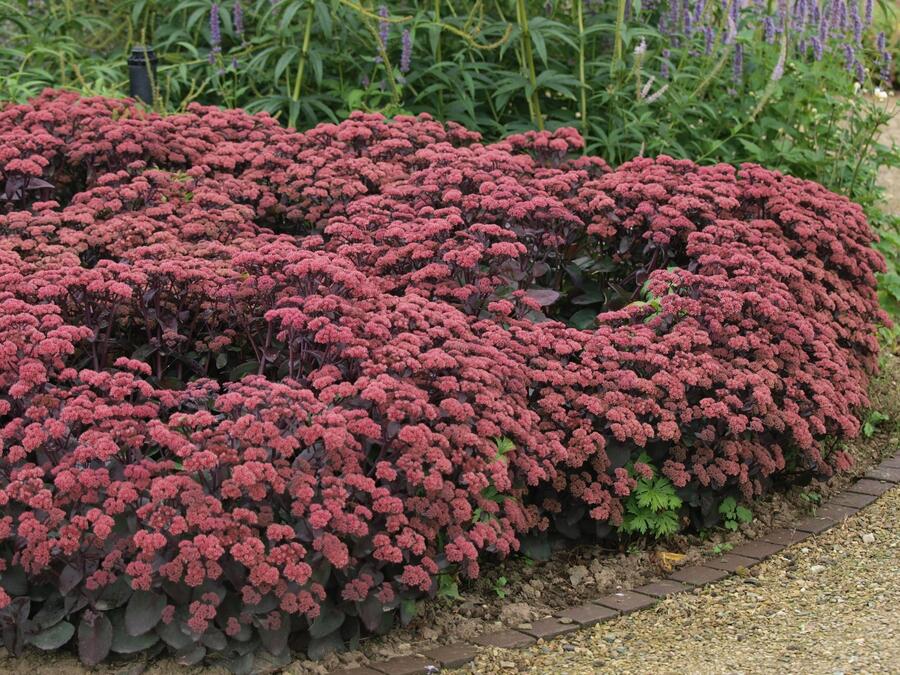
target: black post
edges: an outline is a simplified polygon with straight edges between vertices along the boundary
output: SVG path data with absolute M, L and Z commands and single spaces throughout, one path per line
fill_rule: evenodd
M 154 100 L 154 85 L 156 81 L 157 65 L 157 57 L 151 46 L 134 46 L 132 52 L 127 61 L 129 68 L 129 95 L 142 101 L 151 106 Z

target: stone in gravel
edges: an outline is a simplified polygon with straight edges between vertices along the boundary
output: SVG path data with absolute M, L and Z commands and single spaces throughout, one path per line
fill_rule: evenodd
M 861 539 L 864 544 L 871 544 L 875 543 L 875 534 L 866 532 L 862 534 Z
M 501 661 L 499 665 L 503 668 L 511 669 L 516 667 L 515 663 L 511 661 Z
M 563 645 L 563 650 L 567 652 L 574 652 L 576 648 L 574 645 L 568 643 Z
M 813 565 L 809 568 L 811 573 L 815 574 L 819 574 L 825 571 L 826 567 L 823 565 L 816 564 L 818 565 Z

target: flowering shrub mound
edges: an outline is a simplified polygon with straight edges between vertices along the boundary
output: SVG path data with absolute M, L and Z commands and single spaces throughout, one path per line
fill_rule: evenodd
M 854 435 L 877 354 L 875 272 L 883 268 L 860 208 L 818 186 L 752 166 L 698 166 L 688 161 L 638 158 L 614 170 L 597 158 L 577 156 L 582 140 L 571 130 L 515 136 L 492 146 L 452 123 L 357 114 L 346 122 L 296 134 L 267 117 L 200 107 L 166 118 L 140 111 L 129 103 L 48 91 L 31 103 L 0 112 L 0 617 L 7 649 L 76 647 L 85 664 L 149 649 L 169 649 L 184 665 L 210 658 L 238 671 L 287 661 L 292 646 L 316 657 L 409 618 L 415 598 L 436 592 L 440 575 L 477 576 L 481 559 L 525 549 L 536 555 L 550 532 L 569 537 L 615 534 L 638 479 L 658 476 L 678 490 L 681 524 L 711 522 L 723 498 L 758 496 L 776 478 L 844 469 L 851 460 L 830 441 Z

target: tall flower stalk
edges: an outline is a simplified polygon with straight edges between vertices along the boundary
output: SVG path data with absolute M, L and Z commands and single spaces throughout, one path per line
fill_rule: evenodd
M 299 102 L 309 50 L 313 17 L 315 13 L 315 0 L 313 0 L 310 5 L 306 18 L 304 33 L 300 56 L 298 63 L 292 95 L 292 100 L 294 104 L 291 109 L 291 113 L 289 117 L 289 121 L 290 126 L 295 126 L 298 110 L 297 103 Z
M 589 123 L 587 115 L 587 86 L 585 74 L 585 34 L 584 23 L 583 2 L 577 0 L 573 3 L 576 16 L 576 23 L 578 31 L 578 67 L 579 89 L 579 104 L 580 124 L 582 128 L 582 135 L 585 140 L 585 148 L 586 150 L 589 131 Z
M 532 47 L 532 41 L 526 8 L 524 0 L 516 0 L 517 18 L 521 33 L 521 56 L 524 73 L 528 80 L 531 91 L 528 97 L 532 121 L 539 130 L 543 130 L 544 126 L 540 105 L 539 94 L 537 88 L 537 80 Z

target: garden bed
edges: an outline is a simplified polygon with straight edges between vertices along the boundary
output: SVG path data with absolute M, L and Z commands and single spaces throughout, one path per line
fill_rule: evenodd
M 0 401 L 4 506 L 2 601 L 7 649 L 76 647 L 85 664 L 140 651 L 171 652 L 180 664 L 219 663 L 237 671 L 290 661 L 290 647 L 318 658 L 414 618 L 416 601 L 478 576 L 484 563 L 519 551 L 540 559 L 558 538 L 620 545 L 636 534 L 668 535 L 715 526 L 726 510 L 783 486 L 848 470 L 853 462 L 841 442 L 857 434 L 877 360 L 875 272 L 884 269 L 860 207 L 817 186 L 751 165 L 700 167 L 688 161 L 640 158 L 612 170 L 602 159 L 580 156 L 581 139 L 572 130 L 523 134 L 486 147 L 474 133 L 429 119 L 360 115 L 301 134 L 281 128 L 269 117 L 197 107 L 185 114 L 159 118 L 122 102 L 49 92 L 29 106 L 13 106 L 0 113 L 0 177 L 3 181 Z M 632 573 L 627 555 L 603 584 L 652 572 L 649 553 Z

